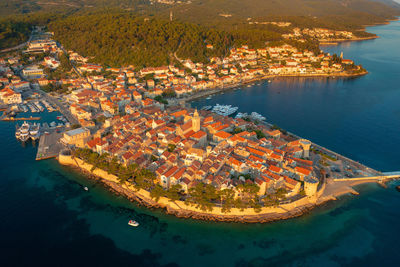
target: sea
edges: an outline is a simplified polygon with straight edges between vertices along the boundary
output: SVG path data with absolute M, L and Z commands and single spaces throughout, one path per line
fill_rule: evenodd
M 319 207 L 300 217 L 266 224 L 217 223 L 175 218 L 158 210 L 153 210 L 142 207 L 110 192 L 101 185 L 69 167 L 61 166 L 54 160 L 35 161 L 37 145 L 29 143 L 23 145 L 14 138 L 15 122 L 0 122 L 0 266 L 265 266 L 399 266 L 400 208 L 400 193 L 395 190 L 396 181 L 389 183 L 386 189 L 374 184 L 358 186 L 359 196 L 347 195 Z M 379 39 L 323 47 L 324 52 L 342 54 L 363 66 L 370 72 L 366 76 L 349 79 L 330 78 L 326 79 L 291 78 L 275 79 L 215 95 L 210 100 L 202 99 L 192 103 L 193 108 L 217 103 L 238 106 L 240 112 L 259 112 L 272 123 L 380 171 L 400 171 L 400 21 L 395 21 L 388 25 L 369 27 L 368 31 L 378 34 Z M 58 113 L 41 113 L 42 121 L 55 121 Z M 127 221 L 134 218 L 141 224 L 136 228 L 128 226 Z M 86 185 L 90 191 L 83 190 Z

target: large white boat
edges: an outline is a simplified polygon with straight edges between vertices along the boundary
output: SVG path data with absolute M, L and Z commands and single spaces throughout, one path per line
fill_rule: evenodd
M 230 105 L 224 105 L 216 104 L 212 109 L 211 111 L 217 114 L 224 116 L 229 116 L 237 112 L 238 108 L 239 107 L 233 107 Z
M 35 140 L 39 138 L 40 136 L 40 131 L 39 133 L 40 128 L 40 124 L 38 124 L 34 123 L 31 127 L 29 133 L 32 140 Z
M 133 220 L 129 220 L 128 225 L 135 227 L 139 226 L 139 223 L 137 221 Z
M 237 112 L 237 116 L 236 114 L 235 119 L 242 118 L 247 118 L 248 116 L 248 114 L 247 113 L 243 113 L 239 112 L 238 114 Z
M 262 121 L 267 119 L 260 114 L 256 112 L 252 112 L 251 115 L 251 117 L 252 119 Z
M 24 121 L 24 122 L 20 128 L 18 129 L 20 134 L 19 140 L 24 141 L 24 142 L 28 140 L 30 136 L 29 134 L 30 126 L 27 122 Z

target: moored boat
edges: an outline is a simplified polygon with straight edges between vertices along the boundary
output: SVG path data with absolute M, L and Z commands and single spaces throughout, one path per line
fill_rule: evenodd
M 34 123 L 31 127 L 30 132 L 29 131 L 31 139 L 34 140 L 38 139 L 40 136 L 40 124 L 38 124 Z
M 19 137 L 20 140 L 24 142 L 28 140 L 30 136 L 29 134 L 30 126 L 27 122 L 24 122 L 20 128 L 18 130 L 20 134 Z
M 139 226 L 139 223 L 137 221 L 133 220 L 129 220 L 128 225 L 135 227 Z
M 239 107 L 233 107 L 230 105 L 224 105 L 216 104 L 212 109 L 211 111 L 219 115 L 225 116 L 229 116 L 237 112 L 238 108 Z
M 396 190 L 400 192 L 400 185 L 398 186 L 396 186 Z

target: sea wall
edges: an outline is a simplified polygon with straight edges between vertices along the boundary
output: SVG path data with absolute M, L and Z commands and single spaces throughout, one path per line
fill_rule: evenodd
M 137 190 L 132 186 L 127 184 L 121 185 L 116 176 L 98 168 L 94 169 L 92 165 L 85 162 L 78 158 L 67 155 L 60 154 L 58 160 L 60 164 L 77 167 L 87 173 L 95 176 L 99 178 L 108 186 L 118 193 L 125 195 L 128 199 L 136 201 L 149 207 L 160 208 L 165 209 L 167 213 L 178 217 L 218 221 L 227 221 L 246 222 L 250 223 L 255 222 L 267 222 L 295 217 L 299 216 L 315 207 L 319 196 L 321 196 L 325 187 L 321 187 L 316 196 L 310 197 L 304 197 L 296 201 L 276 207 L 263 207 L 260 212 L 256 212 L 251 208 L 247 208 L 243 210 L 232 208 L 230 212 L 224 213 L 220 207 L 214 207 L 212 211 L 205 212 L 193 206 L 186 205 L 183 201 L 172 201 L 168 198 L 162 197 L 156 202 L 150 197 L 150 193 L 144 189 Z

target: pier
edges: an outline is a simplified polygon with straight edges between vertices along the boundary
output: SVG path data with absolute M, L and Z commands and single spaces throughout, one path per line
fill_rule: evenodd
M 53 158 L 57 157 L 60 151 L 62 150 L 63 146 L 60 142 L 60 140 L 63 135 L 63 133 L 57 133 L 57 131 L 47 134 L 42 134 L 40 138 L 37 155 L 36 156 L 36 160 L 41 160 L 46 159 Z
M 382 181 L 400 178 L 400 171 L 396 171 L 394 172 L 384 172 L 380 175 L 374 176 L 366 176 L 347 178 L 338 178 L 332 179 L 336 182 L 341 181 L 360 181 L 371 180 Z
M 6 117 L 1 119 L 3 121 L 26 121 L 39 120 L 42 118 L 40 117 L 24 117 L 20 118 L 10 117 Z

